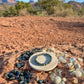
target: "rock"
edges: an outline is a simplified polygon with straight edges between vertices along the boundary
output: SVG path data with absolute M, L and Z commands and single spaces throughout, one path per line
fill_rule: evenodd
M 8 81 L 9 77 L 8 74 L 10 73 L 6 73 L 5 76 L 5 77 Z
M 71 72 L 70 75 L 73 76 L 74 76 L 74 72 Z
M 77 64 L 73 66 L 77 69 L 80 69 L 81 67 L 81 65 L 79 64 Z
M 65 84 L 64 80 L 63 82 L 62 80 L 61 84 Z
M 38 80 L 37 83 L 39 84 L 43 84 L 44 82 L 44 80 Z
M 74 69 L 74 65 L 73 65 L 69 67 L 69 71 L 70 70 Z
M 13 70 L 12 73 L 17 76 L 21 75 L 20 74 L 20 71 L 18 70 Z
M 76 59 L 73 63 L 73 65 L 76 65 L 78 63 Z
M 50 74 L 50 78 L 53 82 L 55 76 L 52 74 Z
M 61 83 L 61 77 L 58 76 L 54 78 L 54 83 L 57 84 Z
M 57 51 L 57 56 L 59 57 L 63 57 L 65 54 L 63 52 Z
M 57 71 L 56 67 L 53 71 L 55 74 Z
M 82 69 L 80 69 L 81 72 L 83 77 L 84 77 L 84 70 Z
M 74 78 L 72 82 L 75 84 L 78 84 L 78 79 L 76 78 Z
M 14 74 L 13 73 L 9 73 L 8 76 L 9 78 L 14 77 Z
M 19 83 L 21 81 L 23 81 L 25 80 L 24 76 L 20 76 L 18 79 Z
M 8 80 L 12 81 L 10 80 L 15 80 L 15 77 L 12 77 Z
M 20 84 L 25 84 L 25 82 L 24 81 L 20 81 Z
M 40 80 L 39 79 L 39 77 L 36 77 L 36 81 Z
M 74 67 L 73 69 L 69 70 L 69 72 L 71 72 L 75 71 Z
M 69 68 L 73 66 L 73 63 L 70 63 L 66 64 L 66 67 Z
M 78 61 L 83 62 L 83 59 L 82 58 L 78 58 Z
M 78 70 L 74 72 L 74 75 L 77 77 L 81 77 L 82 75 L 82 73 Z
M 57 70 L 57 75 L 61 77 L 62 75 L 61 76 L 62 70 L 60 69 Z
M 30 79 L 32 79 L 33 78 L 33 74 L 30 74 Z
M 19 51 L 17 50 L 15 51 L 16 55 Z
M 30 78 L 28 78 L 26 82 L 29 83 L 30 82 Z
M 70 56 L 65 52 L 64 58 L 65 57 L 66 58 Z
M 42 52 L 46 52 L 47 50 L 48 49 L 43 49 Z
M 75 58 L 71 58 L 70 61 L 71 62 L 73 63 L 76 59 Z
M 20 68 L 25 66 L 24 65 L 23 63 L 16 63 L 16 65 L 15 63 L 16 67 L 20 69 Z
M 50 48 L 46 51 L 52 52 L 55 52 L 55 48 Z
M 67 81 L 65 80 L 67 80 L 64 76 L 62 80 L 65 82 Z
M 61 63 L 67 63 L 66 59 L 65 59 L 61 57 L 59 58 Z
M 53 72 L 51 71 L 47 72 L 50 74 Z

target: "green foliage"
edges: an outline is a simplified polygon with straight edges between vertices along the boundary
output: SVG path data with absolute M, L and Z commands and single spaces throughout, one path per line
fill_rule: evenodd
M 4 17 L 9 16 L 16 16 L 17 14 L 17 10 L 13 7 L 11 6 L 10 8 L 3 13 Z
M 26 3 L 22 1 L 18 1 L 17 5 L 16 3 L 15 6 L 11 6 L 9 9 L 6 5 L 7 4 L 3 4 L 3 5 L 5 9 L 5 11 L 4 12 L 0 12 L 0 16 L 5 16 L 3 17 L 12 16 L 19 16 L 20 15 L 21 16 L 31 14 L 32 15 L 47 16 L 59 16 L 63 17 L 70 16 L 84 16 L 84 7 L 80 9 L 78 9 L 72 6 L 67 3 L 63 3 L 66 1 L 64 0 L 39 0 L 39 2 L 38 2 L 33 6 L 32 7 L 31 3 Z
M 70 8 L 72 8 L 72 6 L 66 3 L 64 3 L 63 6 L 65 9 Z
M 46 10 L 49 15 L 54 13 L 54 8 L 55 6 L 59 6 L 60 5 L 60 1 L 58 0 L 47 0 L 39 2 L 35 5 L 39 5 L 42 9 Z
M 32 11 L 32 7 L 30 3 L 24 3 L 22 0 L 21 2 L 19 1 L 15 6 L 15 7 L 12 6 L 8 9 L 4 11 L 3 15 L 4 17 L 9 16 L 15 16 L 24 15 L 29 14 L 27 13 Z M 22 13 L 22 14 L 21 15 L 21 13 Z
M 0 11 L 0 17 L 4 16 L 3 15 L 3 11 Z
M 20 10 L 20 9 L 24 9 L 26 6 L 26 4 L 22 1 L 20 2 L 19 0 L 18 2 L 15 6 L 15 9 Z
M 84 16 L 84 7 L 80 9 L 78 15 L 80 16 Z

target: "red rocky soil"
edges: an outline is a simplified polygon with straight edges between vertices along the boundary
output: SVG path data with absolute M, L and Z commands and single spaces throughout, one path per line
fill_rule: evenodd
M 84 18 L 75 18 L 77 17 L 72 18 L 68 18 L 52 17 L 47 17 L 29 16 L 25 16 L 21 17 L 11 17 L 3 18 L 5 17 L 0 18 L 0 84 L 17 84 L 17 81 L 14 81 L 10 82 L 5 80 L 4 77 L 4 73 L 8 72 L 14 69 L 14 65 L 16 61 L 16 59 L 21 53 L 22 52 L 26 50 L 29 50 L 36 47 L 54 46 L 56 49 L 57 50 L 63 51 L 63 52 L 67 51 L 70 56 L 80 57 L 84 59 Z M 41 72 L 38 72 L 38 76 L 40 75 L 43 80 L 44 79 L 46 79 L 48 75 L 47 73 L 43 72 L 41 76 Z M 78 84 L 84 84 L 84 79 L 82 78 L 81 77 L 79 81 L 80 83 Z M 37 82 L 33 83 L 34 81 L 30 84 L 38 84 L 36 83 Z M 73 84 L 70 82 L 66 83 L 69 84 Z M 82 64 L 83 65 L 84 67 L 84 64 Z

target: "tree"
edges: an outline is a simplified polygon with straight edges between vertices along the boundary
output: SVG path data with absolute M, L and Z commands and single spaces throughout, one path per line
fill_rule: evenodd
M 21 3 L 19 0 L 17 4 L 15 4 L 15 8 L 18 10 L 23 9 L 27 6 L 25 4 L 22 0 Z

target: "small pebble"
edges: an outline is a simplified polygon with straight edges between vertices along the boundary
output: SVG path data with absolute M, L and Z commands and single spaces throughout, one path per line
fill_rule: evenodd
M 67 80 L 64 76 L 62 80 L 65 82 L 67 81 L 65 80 Z
M 44 82 L 44 80 L 38 80 L 37 83 L 39 84 L 43 84 Z
M 83 59 L 82 58 L 78 58 L 78 61 L 83 62 Z
M 81 72 L 83 77 L 84 77 L 84 70 L 82 69 L 80 69 Z
M 79 83 L 78 82 L 78 79 L 76 78 L 74 78 L 72 82 L 75 84 Z
M 61 56 L 62 57 L 66 55 L 62 52 L 58 51 L 57 51 L 57 56 L 60 57 Z
M 77 77 L 81 77 L 82 75 L 82 73 L 78 70 L 74 72 L 75 76 Z
M 8 74 L 10 73 L 6 73 L 5 76 L 6 79 L 10 79 L 9 78 Z
M 52 74 L 50 74 L 50 78 L 53 82 L 55 76 Z
M 25 66 L 24 65 L 23 63 L 16 63 L 16 65 L 15 63 L 16 67 L 20 69 L 20 68 Z
M 74 76 L 74 72 L 70 72 L 70 75 L 73 76 Z
M 64 80 L 63 82 L 62 80 L 61 84 L 65 84 Z
M 42 52 L 46 52 L 47 49 L 43 49 Z
M 73 65 L 69 67 L 69 70 L 71 70 L 75 67 Z
M 67 63 L 67 61 L 63 58 L 64 59 L 60 59 L 60 62 L 63 63 Z
M 81 67 L 81 65 L 79 64 L 77 64 L 73 66 L 77 69 L 80 69 Z
M 73 63 L 73 65 L 76 65 L 78 63 L 76 59 Z
M 62 74 L 61 76 L 62 71 L 63 70 L 59 69 L 57 71 L 58 76 L 60 76 L 61 78 Z
M 39 79 L 39 77 L 36 77 L 36 81 L 40 80 Z
M 30 78 L 28 78 L 27 81 L 28 84 L 30 82 Z
M 67 66 L 65 67 L 69 68 L 74 65 L 72 64 L 74 63 L 69 63 L 65 65 Z
M 55 52 L 55 48 L 50 48 L 46 51 L 52 52 Z
M 25 84 L 25 82 L 24 81 L 20 81 L 20 84 Z
M 74 67 L 73 69 L 69 70 L 69 72 L 71 72 L 75 71 Z
M 61 83 L 61 77 L 58 76 L 54 78 L 54 83 L 57 84 Z
M 69 56 L 66 51 L 64 55 L 65 58 L 69 57 Z
M 76 59 L 75 58 L 71 58 L 70 61 L 71 62 L 73 63 Z

